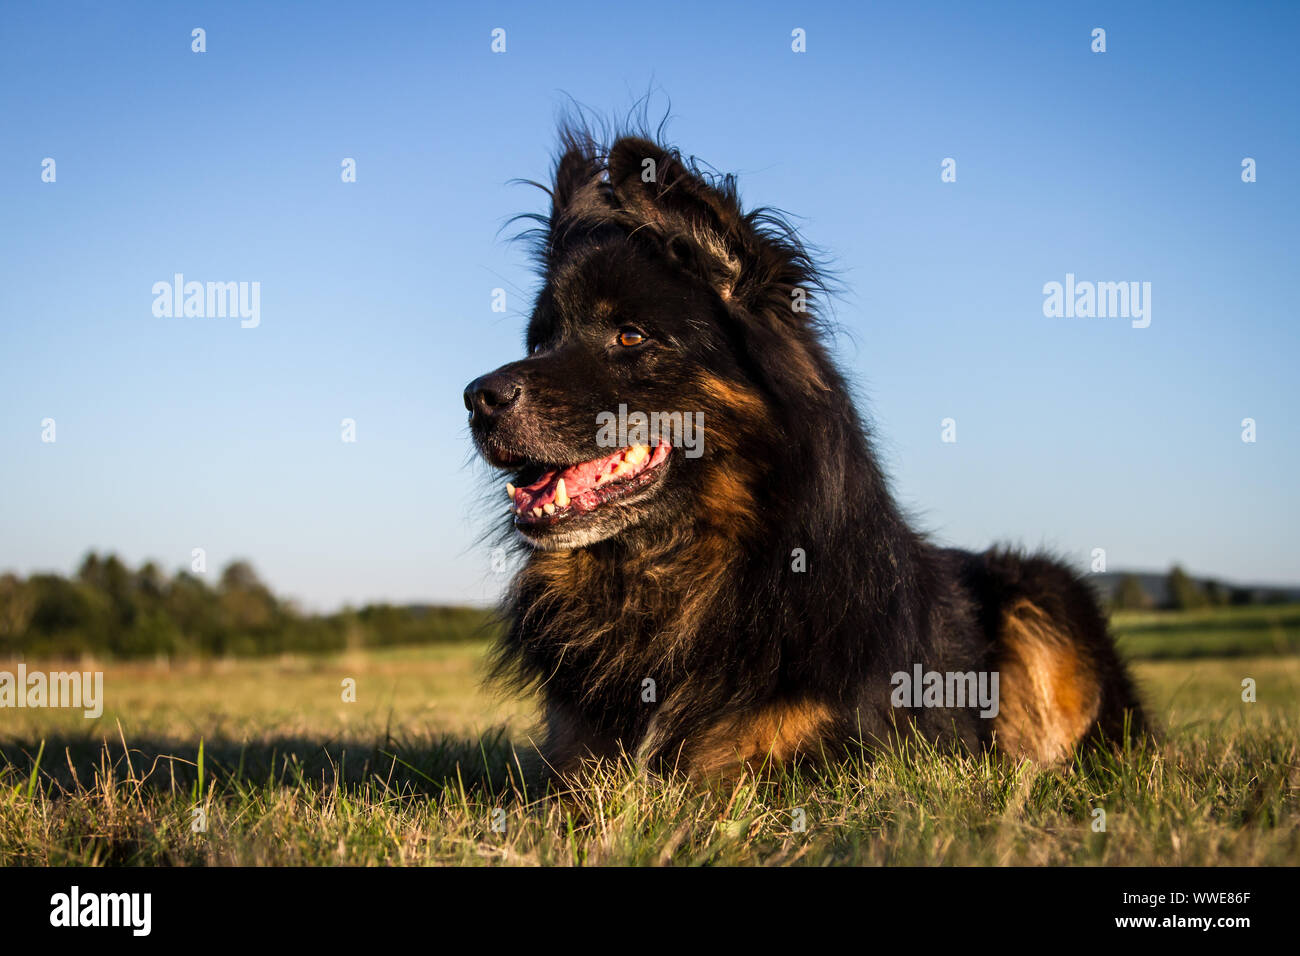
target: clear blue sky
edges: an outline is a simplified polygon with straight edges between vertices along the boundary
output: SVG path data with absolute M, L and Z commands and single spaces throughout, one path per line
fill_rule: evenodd
M 1111 568 L 1185 566 L 1234 580 L 1300 581 L 1296 285 L 1300 15 L 1295 4 L 539 4 L 94 4 L 0 6 L 0 569 L 70 571 L 91 547 L 180 569 L 203 546 L 212 566 L 246 555 L 275 589 L 322 610 L 365 600 L 489 600 L 501 584 L 478 537 L 492 517 L 479 492 L 486 473 L 471 461 L 460 391 L 470 378 L 518 355 L 532 277 L 522 251 L 497 232 L 511 214 L 543 209 L 541 193 L 507 181 L 548 175 L 556 114 L 568 95 L 599 110 L 622 112 L 653 84 L 656 115 L 671 101 L 670 139 L 720 169 L 739 172 L 743 199 L 796 213 L 808 239 L 833 255 L 848 291 L 837 306 L 840 360 L 867 400 L 899 498 L 939 540 L 978 549 L 996 540 L 1053 547 L 1079 561 L 1104 546 Z M 1042 286 L 1070 272 L 1082 279 L 1152 283 L 1152 325 L 1139 331 L 1121 319 L 1045 319 Z M 237 319 L 155 319 L 151 286 L 179 272 L 198 280 L 261 282 L 261 327 L 241 330 Z M 491 289 L 509 289 L 509 313 L 491 312 Z M 957 444 L 940 442 L 942 418 L 957 419 Z M 191 53 L 191 28 L 207 29 L 207 53 Z M 340 182 L 342 158 L 357 159 L 358 182 Z M 1107 53 L 1090 52 L 1092 28 L 1107 29 Z M 790 52 L 792 28 L 806 29 L 808 53 Z M 944 157 L 957 159 L 957 183 L 939 182 Z M 357 443 L 340 441 L 340 419 L 357 420 Z M 507 30 L 506 54 L 489 51 L 492 28 Z M 1258 421 L 1258 442 L 1240 441 L 1242 418 Z M 1242 183 L 1240 162 L 1255 157 L 1259 181 Z M 57 160 L 57 182 L 40 182 L 43 158 Z M 41 442 L 42 419 L 56 419 L 57 442 Z

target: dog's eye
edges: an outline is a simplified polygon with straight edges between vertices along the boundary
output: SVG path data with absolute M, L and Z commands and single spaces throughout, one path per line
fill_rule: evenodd
M 625 328 L 619 331 L 618 342 L 621 346 L 630 347 L 641 345 L 645 340 L 644 334 L 635 328 Z

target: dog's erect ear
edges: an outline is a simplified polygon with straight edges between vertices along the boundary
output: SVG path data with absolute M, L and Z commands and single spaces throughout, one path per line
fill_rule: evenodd
M 668 256 L 705 279 L 728 299 L 742 268 L 739 259 L 745 222 L 735 195 L 734 181 L 726 176 L 711 184 L 689 167 L 678 153 L 639 137 L 622 137 L 612 145 L 608 158 L 609 185 L 615 205 L 635 224 L 646 226 L 663 238 Z
M 587 140 L 580 140 L 575 137 L 567 139 L 564 150 L 557 162 L 553 178 L 552 199 L 552 219 L 557 220 L 568 210 L 580 193 L 591 189 L 601 177 L 602 167 L 594 145 Z
M 683 217 L 726 238 L 741 224 L 741 214 L 735 198 L 733 180 L 723 176 L 716 187 L 688 168 L 679 154 L 639 137 L 624 137 L 613 143 L 608 158 L 609 180 L 614 195 L 620 206 L 648 222 L 662 221 L 666 217 Z

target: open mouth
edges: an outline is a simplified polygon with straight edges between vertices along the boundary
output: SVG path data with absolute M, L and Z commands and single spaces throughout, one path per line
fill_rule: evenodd
M 531 483 L 517 487 L 511 483 L 505 487 L 511 499 L 516 525 L 543 526 L 591 512 L 605 504 L 644 488 L 656 479 L 671 452 L 671 445 L 662 441 L 653 450 L 647 445 L 631 445 L 608 456 L 568 466 L 547 467 Z

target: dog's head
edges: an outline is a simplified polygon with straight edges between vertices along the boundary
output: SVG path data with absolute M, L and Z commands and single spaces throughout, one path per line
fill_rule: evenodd
M 549 550 L 573 548 L 685 521 L 710 521 L 736 535 L 762 525 L 773 484 L 763 479 L 799 445 L 797 430 L 813 428 L 834 376 L 810 319 L 811 297 L 819 285 L 816 271 L 795 235 L 778 216 L 764 210 L 742 213 L 732 178 L 707 175 L 677 153 L 639 137 L 621 137 L 605 152 L 584 135 L 567 133 L 551 191 L 553 208 L 533 237 L 544 280 L 527 328 L 527 356 L 473 380 L 463 393 L 475 442 L 490 465 L 503 470 L 515 528 L 532 546 Z

